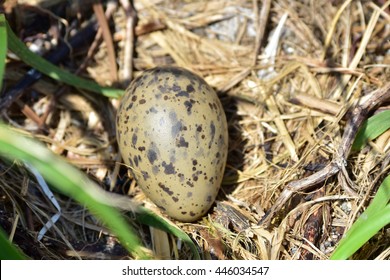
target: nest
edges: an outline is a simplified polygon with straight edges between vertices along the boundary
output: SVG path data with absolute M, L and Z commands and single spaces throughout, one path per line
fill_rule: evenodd
M 111 9 L 111 2 L 93 6 L 85 1 L 39 1 L 35 3 L 3 4 L 9 21 L 27 44 L 40 42 L 43 52 L 55 41 L 67 39 L 92 17 L 101 18 L 103 9 L 109 14 L 109 26 L 101 25 L 103 31 L 98 49 L 93 46 L 73 52 L 64 65 L 68 70 L 89 77 L 102 85 L 126 88 L 130 80 L 146 69 L 159 65 L 178 65 L 199 74 L 217 91 L 226 112 L 229 128 L 229 154 L 222 187 L 215 203 L 206 217 L 194 223 L 173 222 L 193 239 L 204 259 L 321 259 L 328 259 L 344 233 L 369 204 L 378 187 L 378 182 L 388 174 L 390 130 L 383 134 L 360 151 L 347 154 L 347 166 L 342 177 L 335 176 L 296 193 L 273 214 L 266 226 L 258 223 L 275 204 L 288 183 L 304 178 L 324 168 L 337 156 L 347 122 L 352 116 L 352 110 L 361 98 L 390 80 L 389 8 L 381 1 L 249 1 L 227 0 L 203 1 L 134 1 L 134 7 L 124 5 L 127 1 Z M 127 195 L 136 201 L 154 209 L 121 164 L 115 139 L 115 111 L 119 102 L 73 88 L 65 87 L 44 76 L 30 88 L 26 89 L 24 95 L 3 112 L 3 120 L 45 143 L 48 148 L 82 170 L 105 190 Z M 130 257 L 117 241 L 89 211 L 66 196 L 55 194 L 64 215 L 38 242 L 37 233 L 56 210 L 40 190 L 34 177 L 20 164 L 0 161 L 1 225 L 28 256 L 37 259 L 124 259 Z M 357 259 L 390 259 L 388 227 L 381 230 L 353 256 Z M 188 248 L 178 246 L 178 241 L 172 235 L 164 239 L 169 249 L 169 253 L 156 252 L 156 257 L 187 259 L 192 256 Z M 5 87 L 13 86 L 24 73 L 24 64 L 9 58 L 5 75 Z M 132 221 L 146 247 L 158 249 L 149 228 Z M 44 18 L 40 25 L 31 25 L 35 20 Z M 109 34 L 113 41 L 109 42 L 105 33 Z M 377 110 L 389 109 L 385 104 Z

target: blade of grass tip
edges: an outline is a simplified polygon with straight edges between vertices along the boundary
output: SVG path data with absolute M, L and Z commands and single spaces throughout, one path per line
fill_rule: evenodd
M 372 140 L 379 136 L 383 133 L 390 128 L 390 110 L 386 110 L 375 115 L 371 117 L 363 123 L 356 136 L 355 140 L 351 149 L 358 150 L 362 149 L 365 144 L 370 140 Z
M 136 219 L 141 223 L 153 227 L 157 228 L 164 231 L 172 234 L 179 238 L 186 244 L 190 247 L 195 259 L 199 260 L 200 256 L 196 246 L 188 235 L 179 228 L 171 224 L 165 220 L 144 207 L 140 207 L 136 213 Z
M 374 198 L 370 204 L 367 208 L 355 222 L 349 230 L 341 241 L 335 252 L 333 253 L 332 258 L 338 259 L 350 253 L 350 251 L 355 250 L 351 254 L 346 257 L 347 258 L 351 255 L 364 244 L 364 242 L 356 249 L 357 245 L 351 248 L 350 242 L 356 242 L 356 236 L 359 237 L 358 241 L 362 240 L 367 240 L 375 234 L 375 231 L 371 236 L 367 235 L 370 233 L 364 227 L 373 227 L 374 220 L 377 214 L 390 205 L 389 203 L 390 197 L 390 176 L 387 176 L 379 188 Z M 381 226 L 378 230 L 385 225 L 390 222 L 389 218 L 385 224 Z
M 390 200 L 390 175 L 384 179 L 384 180 L 378 190 L 374 198 L 370 204 L 364 212 L 365 214 L 369 216 L 384 208 L 389 202 Z
M 7 32 L 8 46 L 10 50 L 18 56 L 22 61 L 41 72 L 54 79 L 75 87 L 83 89 L 102 94 L 108 97 L 117 98 L 123 95 L 124 91 L 120 89 L 109 88 L 100 86 L 96 83 L 92 81 L 81 78 L 75 75 L 60 68 L 32 52 L 21 42 L 13 32 L 9 25 L 7 21 L 5 21 L 6 28 Z
M 47 181 L 59 191 L 71 197 L 83 205 L 89 208 L 91 212 L 99 218 L 118 238 L 123 246 L 135 257 L 141 259 L 146 259 L 150 258 L 145 248 L 141 246 L 141 243 L 138 237 L 127 223 L 124 218 L 117 210 L 107 205 L 106 193 L 91 181 L 80 171 L 66 162 L 39 143 L 20 135 L 4 125 L 0 123 L 0 154 L 5 157 L 11 160 L 20 160 L 28 162 L 38 170 Z
M 7 39 L 6 26 L 6 22 L 4 14 L 0 14 L 0 90 L 2 89 L 3 75 L 4 75 L 5 63 L 7 47 Z
M 358 225 L 358 227 L 352 234 L 347 233 L 345 237 L 341 241 L 339 245 L 331 256 L 330 260 L 343 260 L 349 258 L 353 254 L 365 243 L 381 229 L 385 226 L 390 223 L 390 203 L 384 208 L 377 212 L 368 219 L 364 219 L 364 221 Z
M 0 230 L 0 249 L 1 247 L 0 254 L 0 260 L 22 260 L 27 259 L 27 257 L 23 255 L 23 253 L 19 251 L 20 250 L 16 248 L 16 246 L 11 243 L 8 239 L 1 227 Z
M 353 234 L 353 232 L 359 229 L 359 224 L 364 222 L 367 219 L 369 219 L 379 211 L 380 211 L 389 203 L 390 197 L 390 175 L 385 178 L 385 179 L 380 186 L 376 194 L 370 204 L 367 208 L 355 222 L 351 227 L 348 232 L 349 235 Z

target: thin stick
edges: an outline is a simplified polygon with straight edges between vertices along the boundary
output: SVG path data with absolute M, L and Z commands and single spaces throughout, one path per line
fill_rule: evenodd
M 266 27 L 268 21 L 270 8 L 271 6 L 271 0 L 266 0 L 262 2 L 262 7 L 260 11 L 259 19 L 256 37 L 256 43 L 254 56 L 253 65 L 255 66 L 257 62 L 257 58 L 261 51 L 261 46 L 263 45 L 263 41 Z
M 100 30 L 102 30 L 102 34 L 105 42 L 106 44 L 108 59 L 111 77 L 112 81 L 114 81 L 114 82 L 118 80 L 118 74 L 116 64 L 115 52 L 114 47 L 113 41 L 106 17 L 105 16 L 102 5 L 101 3 L 94 3 L 93 5 L 93 9 L 100 27 Z
M 126 17 L 126 31 L 125 42 L 124 55 L 123 82 L 127 84 L 131 81 L 133 74 L 133 64 L 134 42 L 134 38 L 136 19 L 137 18 L 136 11 L 128 0 L 120 0 L 121 3 L 125 11 Z

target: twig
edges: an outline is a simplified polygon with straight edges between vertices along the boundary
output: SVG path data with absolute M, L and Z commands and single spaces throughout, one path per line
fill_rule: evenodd
M 271 5 L 271 0 L 266 0 L 262 2 L 262 7 L 259 15 L 259 19 L 257 31 L 256 36 L 256 43 L 254 56 L 253 65 L 256 65 L 257 61 L 257 58 L 261 51 L 261 48 L 263 44 L 263 42 L 266 26 L 268 21 L 269 13 Z
M 125 11 L 126 17 L 126 31 L 125 42 L 124 55 L 123 82 L 126 84 L 130 82 L 132 78 L 133 72 L 133 64 L 134 42 L 134 37 L 136 21 L 137 16 L 136 11 L 132 5 L 128 0 L 120 0 L 121 3 Z
M 107 20 L 107 18 L 104 14 L 103 8 L 101 3 L 97 3 L 93 3 L 93 9 L 94 11 L 100 27 L 99 31 L 102 30 L 103 37 L 106 44 L 107 49 L 108 59 L 111 77 L 114 82 L 118 80 L 118 74 L 116 64 L 116 62 L 114 46 Z
M 335 116 L 339 113 L 342 108 L 342 106 L 336 103 L 329 100 L 319 98 L 315 96 L 303 93 L 302 93 L 295 95 L 291 100 L 290 98 L 289 102 L 314 110 Z
M 96 51 L 101 42 L 103 32 L 101 28 L 99 28 L 96 35 L 94 40 L 88 50 L 87 55 L 83 62 L 82 63 L 74 73 L 78 74 L 86 68 L 89 60 L 93 57 L 93 55 Z M 117 7 L 116 3 L 112 1 L 108 1 L 105 13 L 106 20 L 108 20 L 111 18 Z
M 291 197 L 295 193 L 305 191 L 310 187 L 320 183 L 333 176 L 341 171 L 346 174 L 347 159 L 357 132 L 362 123 L 366 118 L 369 112 L 384 102 L 390 99 L 390 83 L 387 83 L 385 86 L 374 91 L 362 102 L 356 106 L 352 112 L 352 116 L 347 123 L 339 148 L 335 157 L 331 163 L 321 170 L 305 178 L 290 182 L 287 185 L 275 203 L 267 212 L 259 222 L 259 225 L 269 226 L 272 218 L 285 204 Z

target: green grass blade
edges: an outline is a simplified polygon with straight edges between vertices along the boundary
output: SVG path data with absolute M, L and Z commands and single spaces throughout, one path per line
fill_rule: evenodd
M 390 110 L 386 110 L 375 115 L 371 117 L 363 123 L 356 136 L 355 140 L 353 144 L 352 149 L 356 150 L 360 150 L 368 141 L 374 139 L 383 133 L 390 128 Z
M 4 75 L 5 63 L 7 48 L 7 37 L 6 26 L 6 22 L 4 14 L 0 14 L 0 92 L 2 88 L 3 77 Z
M 389 203 L 390 199 L 390 175 L 385 178 L 385 179 L 382 183 L 377 192 L 374 198 L 370 204 L 364 212 L 367 216 L 368 216 L 372 215 L 381 210 Z
M 335 260 L 344 260 L 350 257 L 354 253 L 382 228 L 390 223 L 390 203 L 385 208 L 379 211 L 369 218 L 360 223 L 359 224 L 359 228 L 355 230 L 352 235 L 348 233 L 341 241 L 339 245 L 336 249 L 332 255 L 330 259 Z
M 145 248 L 141 246 L 141 243 L 138 237 L 127 223 L 122 215 L 115 209 L 107 205 L 106 193 L 100 188 L 92 182 L 80 171 L 66 162 L 61 158 L 53 153 L 41 144 L 37 142 L 22 136 L 4 125 L 0 123 L 0 155 L 12 160 L 22 160 L 27 162 L 36 168 L 47 181 L 59 191 L 71 197 L 80 203 L 87 206 L 93 214 L 97 216 L 118 238 L 124 247 L 137 258 L 144 259 L 149 258 Z
M 359 230 L 359 224 L 364 222 L 366 219 L 370 219 L 370 217 L 374 215 L 381 210 L 386 207 L 390 200 L 390 176 L 387 176 L 379 188 L 374 198 L 370 204 L 367 208 L 355 222 L 353 226 L 350 229 L 348 233 L 352 235 L 355 230 Z
M 137 210 L 136 217 L 137 221 L 143 224 L 151 226 L 172 234 L 179 238 L 186 244 L 189 246 L 194 256 L 194 259 L 200 259 L 200 256 L 196 246 L 188 235 L 179 228 L 171 224 L 155 214 L 145 208 L 141 207 Z
M 109 88 L 100 86 L 96 83 L 92 81 L 81 78 L 67 71 L 65 71 L 41 57 L 30 51 L 17 37 L 13 32 L 8 23 L 5 21 L 7 31 L 8 45 L 9 49 L 14 53 L 25 63 L 54 79 L 72 86 L 83 89 L 102 94 L 108 97 L 117 98 L 123 95 L 124 91 L 120 89 Z
M 0 260 L 22 260 L 27 258 L 23 255 L 8 239 L 6 235 L 2 229 L 0 227 L 0 249 L 1 247 L 0 254 Z
M 346 259 L 354 253 L 366 242 L 383 227 L 390 223 L 390 176 L 387 176 L 382 183 L 369 207 L 365 210 L 345 235 L 332 255 L 330 259 Z

